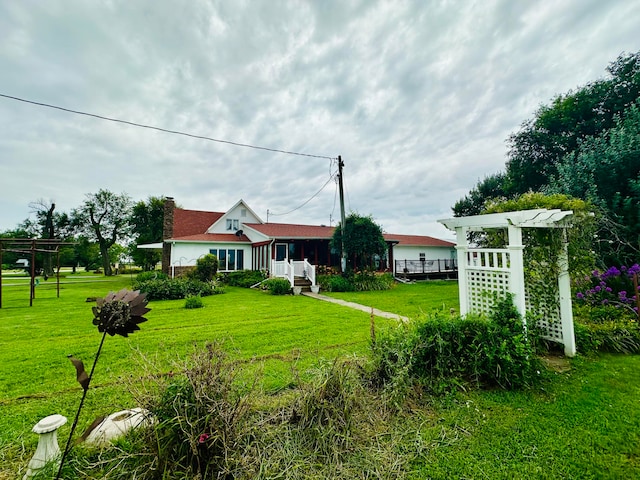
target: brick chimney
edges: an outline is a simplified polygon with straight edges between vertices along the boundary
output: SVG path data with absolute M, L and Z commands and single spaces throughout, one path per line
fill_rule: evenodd
M 171 245 L 166 240 L 173 237 L 174 225 L 174 218 L 175 202 L 173 197 L 166 197 L 164 201 L 163 228 L 163 238 L 162 261 L 162 271 L 168 275 L 170 274 L 171 252 Z

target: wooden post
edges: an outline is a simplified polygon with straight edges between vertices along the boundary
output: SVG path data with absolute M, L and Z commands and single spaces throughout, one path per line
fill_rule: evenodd
M 572 298 L 571 293 L 570 278 L 568 270 L 568 243 L 566 240 L 566 229 L 564 235 L 565 240 L 558 258 L 558 265 L 559 269 L 558 280 L 558 285 L 561 323 L 562 327 L 562 333 L 565 355 L 572 357 L 576 355 L 576 347 L 572 309 Z
M 30 291 L 30 306 L 34 305 L 33 304 L 33 300 L 35 297 L 35 242 L 33 239 L 31 247 L 31 268 Z

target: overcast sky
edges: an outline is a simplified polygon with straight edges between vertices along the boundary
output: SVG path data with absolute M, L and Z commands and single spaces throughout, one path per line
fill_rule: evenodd
M 606 67 L 622 53 L 640 51 L 640 2 L 631 0 L 333 1 L 262 1 L 0 0 L 0 94 L 218 139 L 345 160 L 345 209 L 372 216 L 389 233 L 453 236 L 435 220 L 451 216 L 451 206 L 483 178 L 504 168 L 507 136 L 556 95 L 606 76 Z M 180 207 L 224 212 L 242 198 L 265 221 L 290 223 L 335 224 L 340 216 L 337 185 L 330 177 L 337 169 L 335 161 L 251 149 L 159 132 L 44 108 L 0 97 L 0 231 L 13 228 L 30 214 L 29 203 L 39 199 L 55 202 L 59 211 L 69 211 L 82 203 L 86 194 L 103 189 L 126 193 L 137 201 L 153 196 L 173 196 Z M 290 215 L 282 215 L 309 200 L 329 180 L 324 190 Z

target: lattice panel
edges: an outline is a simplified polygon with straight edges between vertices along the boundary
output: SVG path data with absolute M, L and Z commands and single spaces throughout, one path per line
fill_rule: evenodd
M 510 276 L 509 272 L 485 269 L 468 269 L 466 273 L 468 307 L 470 312 L 477 313 L 489 313 L 493 304 L 495 293 L 500 298 L 504 296 L 509 290 L 509 282 Z
M 537 319 L 537 326 L 543 330 L 543 337 L 549 340 L 556 342 L 563 343 L 562 323 L 561 318 L 559 293 L 558 289 L 539 281 L 538 283 L 529 279 L 525 286 L 525 292 L 526 310 L 530 312 L 535 312 Z

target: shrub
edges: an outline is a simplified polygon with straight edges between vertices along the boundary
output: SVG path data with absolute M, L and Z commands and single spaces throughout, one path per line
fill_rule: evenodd
M 437 393 L 447 390 L 464 383 L 479 386 L 496 385 L 505 389 L 513 389 L 533 385 L 539 376 L 541 365 L 532 346 L 534 342 L 528 340 L 521 319 L 510 297 L 498 303 L 489 318 L 467 316 L 467 317 L 446 318 L 438 315 L 399 328 L 390 334 L 380 336 L 373 346 L 374 362 L 374 381 L 397 395 L 396 389 L 405 390 L 415 384 L 420 384 Z
M 380 275 L 370 271 L 362 271 L 355 275 L 352 282 L 356 291 L 374 291 L 387 290 L 391 289 L 394 284 L 393 276 L 387 273 Z
M 190 296 L 186 298 L 185 304 L 185 308 L 188 309 L 195 309 L 204 307 L 204 305 L 202 299 L 199 295 L 195 296 Z
M 151 280 L 165 280 L 169 278 L 168 275 L 163 272 L 159 271 L 145 271 L 147 272 L 142 272 L 136 275 L 135 282 L 145 282 Z
M 619 353 L 640 353 L 640 328 L 637 322 L 632 321 L 625 319 L 617 319 L 610 321 L 601 321 L 593 323 L 589 322 L 582 322 L 578 320 L 574 323 L 574 328 L 577 349 L 580 353 L 589 354 L 600 352 Z
M 251 388 L 244 387 L 237 380 L 238 366 L 228 360 L 227 356 L 219 346 L 207 344 L 204 349 L 197 350 L 185 364 L 178 367 L 182 374 L 160 386 L 160 392 L 140 401 L 155 415 L 157 422 L 150 433 L 148 445 L 154 452 L 160 471 L 183 472 L 187 475 L 179 478 L 234 478 L 233 472 L 241 466 L 245 458 L 244 449 L 251 438 L 251 434 L 255 427 L 252 421 Z
M 212 254 L 207 254 L 197 260 L 195 268 L 188 271 L 187 276 L 189 278 L 199 280 L 203 282 L 209 282 L 213 280 L 218 270 L 218 260 L 216 256 Z
M 317 279 L 317 283 L 321 286 L 322 290 L 330 292 L 342 292 L 355 291 L 355 286 L 349 278 L 344 277 L 340 275 L 320 275 Z
M 291 285 L 287 279 L 279 278 L 273 278 L 266 280 L 263 284 L 265 289 L 269 291 L 273 295 L 285 295 L 291 293 Z
M 249 288 L 263 281 L 266 277 L 265 272 L 249 270 L 238 271 L 230 272 L 224 275 L 223 282 L 230 286 L 236 286 L 245 288 Z
M 221 288 L 216 286 L 211 282 L 203 282 L 198 280 L 182 278 L 174 278 L 176 279 L 152 280 L 141 282 L 134 282 L 134 289 L 147 293 L 148 300 L 169 300 L 182 299 L 191 296 L 207 296 L 223 292 Z

